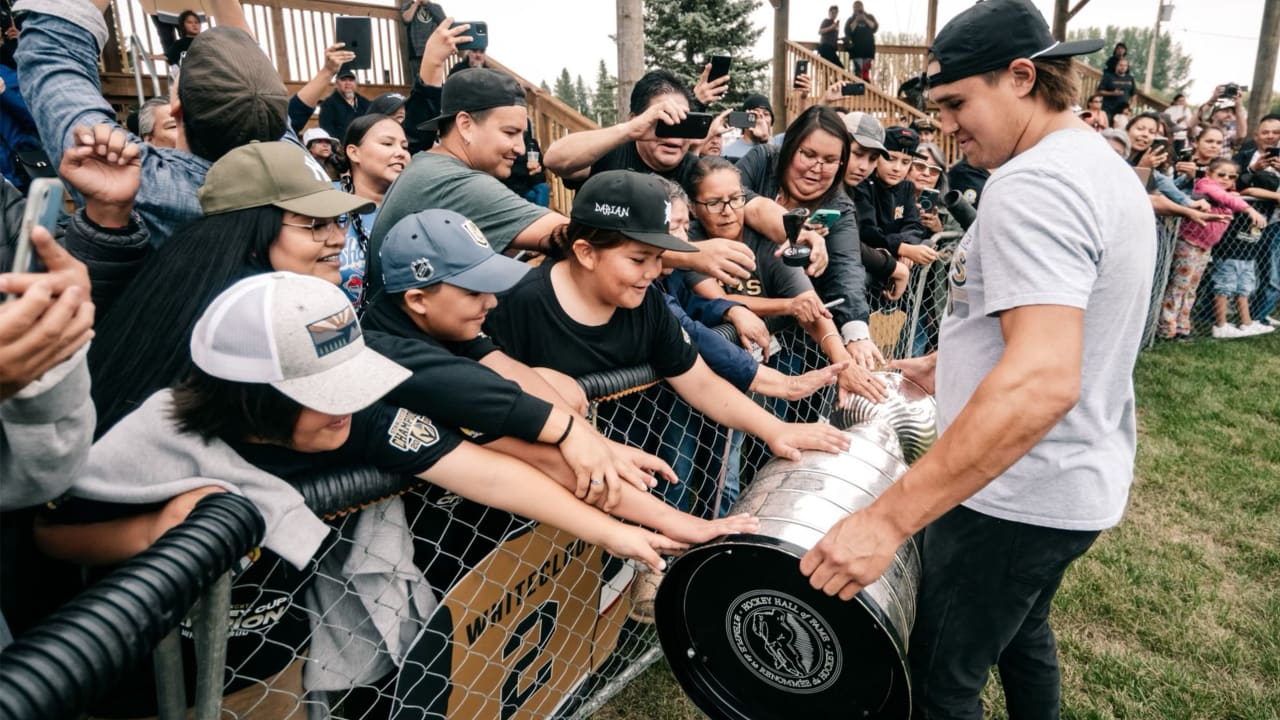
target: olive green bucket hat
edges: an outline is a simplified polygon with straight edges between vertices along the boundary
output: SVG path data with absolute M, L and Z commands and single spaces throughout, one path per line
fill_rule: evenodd
M 198 194 L 202 209 L 206 216 L 268 205 L 272 205 L 297 214 L 320 218 L 334 217 L 354 212 L 365 213 L 374 209 L 374 203 L 367 199 L 338 190 L 318 162 L 300 146 L 286 142 L 253 142 L 231 150 L 212 165 Z

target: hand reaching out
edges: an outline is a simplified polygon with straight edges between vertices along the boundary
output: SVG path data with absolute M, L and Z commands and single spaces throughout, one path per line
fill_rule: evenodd
M 59 166 L 59 175 L 84 196 L 87 215 L 97 224 L 107 227 L 127 227 L 141 178 L 141 148 L 128 140 L 127 132 L 117 126 L 103 123 L 91 127 L 79 127 L 73 131 L 74 143 L 63 155 Z
M 694 89 L 694 94 L 698 101 L 706 105 L 710 105 L 722 99 L 729 89 L 730 76 L 727 74 L 711 82 L 707 82 L 712 64 L 706 63 Z

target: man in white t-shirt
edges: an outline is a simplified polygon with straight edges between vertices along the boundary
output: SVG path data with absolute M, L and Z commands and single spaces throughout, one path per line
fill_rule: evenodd
M 1048 610 L 1066 568 L 1123 515 L 1133 474 L 1137 426 L 1132 378 L 1154 273 L 1155 225 L 1144 190 L 1133 172 L 1099 136 L 1069 111 L 1077 92 L 1070 56 L 1098 50 L 1102 41 L 1057 43 L 1030 0 L 989 0 L 961 13 L 939 33 L 928 58 L 929 98 L 941 108 L 940 129 L 955 136 L 970 163 L 994 170 L 985 184 L 979 214 L 956 250 L 950 271 L 950 298 L 936 355 L 895 363 L 906 375 L 932 390 L 936 381 L 941 436 L 935 446 L 872 505 L 843 519 L 802 559 L 801 568 L 816 589 L 847 599 L 883 574 L 899 545 L 921 530 L 923 572 L 909 654 L 917 718 L 982 718 L 980 695 L 993 666 L 998 666 L 1010 717 L 1057 718 L 1060 704 L 1060 676 Z

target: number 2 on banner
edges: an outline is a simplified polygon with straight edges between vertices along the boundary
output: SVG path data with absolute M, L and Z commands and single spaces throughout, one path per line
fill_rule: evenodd
M 560 603 L 549 599 L 520 621 L 515 628 L 515 633 L 507 642 L 503 649 L 502 656 L 504 661 L 518 649 L 531 631 L 537 628 L 538 638 L 534 646 L 516 660 L 502 686 L 501 720 L 510 720 L 529 698 L 552 680 L 552 661 L 549 657 L 544 664 L 538 668 L 531 683 L 523 691 L 519 689 L 521 675 L 544 653 L 554 631 Z

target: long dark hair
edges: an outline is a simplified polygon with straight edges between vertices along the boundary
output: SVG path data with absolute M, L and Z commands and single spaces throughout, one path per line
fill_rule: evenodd
M 384 114 L 370 113 L 356 118 L 349 124 L 342 141 L 342 149 L 345 154 L 347 147 L 351 145 L 359 146 L 371 128 L 379 122 L 386 120 L 394 120 L 389 116 Z
M 783 142 L 777 156 L 775 171 L 779 187 L 789 197 L 794 197 L 794 193 L 786 185 L 786 171 L 792 162 L 801 144 L 811 135 L 819 130 L 827 132 L 841 141 L 842 145 L 841 156 L 837 170 L 827 191 L 819 198 L 806 204 L 810 210 L 821 207 L 842 190 L 850 154 L 848 131 L 840 115 L 833 108 L 823 105 L 814 105 L 803 112 L 786 129 Z
M 155 392 L 186 376 L 192 367 L 188 345 L 196 320 L 215 297 L 238 279 L 271 269 L 268 251 L 282 229 L 283 211 L 271 205 L 199 218 L 181 227 L 149 258 L 134 279 L 97 324 L 88 359 L 93 380 L 91 393 L 99 415 L 96 432 L 99 437 Z

